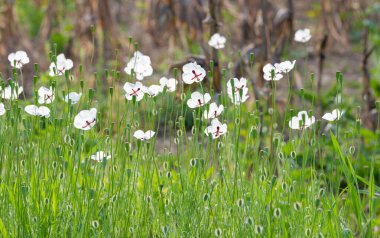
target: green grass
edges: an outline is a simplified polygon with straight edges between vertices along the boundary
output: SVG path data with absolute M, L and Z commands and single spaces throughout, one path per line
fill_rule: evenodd
M 363 129 L 358 120 L 360 115 L 355 114 L 355 108 L 345 104 L 333 105 L 335 96 L 342 93 L 341 82 L 325 93 L 324 108 L 347 110 L 342 119 L 325 131 L 326 122 L 318 120 L 312 127 L 299 131 L 291 130 L 287 125 L 290 118 L 301 110 L 314 111 L 315 96 L 310 88 L 306 97 L 305 91 L 292 93 L 301 97 L 301 105 L 286 105 L 286 118 L 275 108 L 270 108 L 272 98 L 235 106 L 230 102 L 225 89 L 218 99 L 226 107 L 219 120 L 228 125 L 228 133 L 215 141 L 203 134 L 208 123 L 203 117 L 202 109 L 191 110 L 185 105 L 190 93 L 187 89 L 180 98 L 166 92 L 155 98 L 146 97 L 140 102 L 124 100 L 122 84 L 134 80 L 112 71 L 112 89 L 103 88 L 99 78 L 95 92 L 84 82 L 69 81 L 68 77 L 49 78 L 50 84 L 56 85 L 56 100 L 48 106 L 51 110 L 50 118 L 32 117 L 24 112 L 25 100 L 3 101 L 8 111 L 0 119 L 0 230 L 2 237 L 250 237 L 373 237 L 379 236 L 379 195 L 379 134 Z M 97 125 L 89 131 L 81 131 L 73 127 L 74 116 L 80 111 L 93 107 L 98 109 Z M 62 91 L 82 91 L 83 95 L 78 105 L 68 105 L 62 101 Z M 137 141 L 132 135 L 138 129 L 157 131 L 155 137 L 147 142 Z M 113 158 L 100 163 L 90 160 L 90 156 L 98 150 L 109 152 Z M 35 91 L 46 76 L 36 73 Z M 200 91 L 210 92 L 206 87 Z M 251 87 L 249 93 L 253 97 Z

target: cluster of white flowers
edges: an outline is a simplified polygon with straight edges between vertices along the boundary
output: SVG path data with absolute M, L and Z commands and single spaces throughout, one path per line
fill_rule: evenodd
M 124 87 L 123 88 L 125 92 L 125 96 L 127 100 L 133 100 L 134 97 L 137 101 L 141 101 L 144 97 L 145 94 L 149 96 L 150 97 L 155 97 L 157 96 L 164 91 L 166 87 L 168 92 L 174 92 L 177 84 L 178 82 L 174 78 L 168 79 L 166 77 L 162 77 L 160 81 L 160 85 L 156 85 L 144 86 L 141 82 L 131 83 L 129 82 L 125 83 Z
M 136 50 L 124 69 L 127 74 L 135 76 L 138 81 L 134 83 L 126 82 L 123 88 L 125 92 L 125 96 L 127 100 L 141 101 L 146 94 L 149 97 L 155 97 L 164 91 L 171 92 L 175 92 L 178 82 L 175 78 L 168 78 L 164 77 L 160 78 L 159 83 L 148 86 L 144 86 L 141 81 L 146 77 L 151 76 L 153 72 L 150 57 Z M 224 105 L 218 105 L 215 101 L 208 105 L 211 100 L 211 95 L 208 93 L 202 93 L 195 90 L 187 101 L 188 107 L 192 109 L 199 108 L 205 108 L 202 114 L 205 120 L 211 120 L 210 124 L 204 131 L 207 136 L 211 135 L 213 139 L 218 138 L 227 133 L 227 125 L 220 122 L 218 118 L 222 113 L 224 109 Z M 247 82 L 247 78 L 232 78 L 227 83 L 227 94 L 233 104 L 240 105 L 249 99 Z M 280 63 L 268 64 L 263 67 L 264 79 L 268 81 L 277 81 L 283 78 L 283 74 L 287 74 L 294 69 L 296 61 L 285 61 Z M 182 66 L 182 81 L 187 84 L 201 83 L 206 76 L 206 70 L 195 62 L 190 62 Z M 90 108 L 92 109 L 80 111 L 74 118 L 74 127 L 81 130 L 87 131 L 94 127 L 97 121 L 97 108 Z M 49 66 L 49 75 L 53 77 L 65 75 L 65 72 L 72 69 L 74 65 L 72 59 L 66 59 L 65 54 L 59 54 Z M 291 118 L 289 125 L 290 129 L 302 130 L 311 126 L 315 123 L 315 117 L 310 115 L 305 111 L 300 111 L 297 115 Z M 16 100 L 23 91 L 23 87 L 19 86 L 16 81 L 1 90 L 1 98 L 9 100 Z M 19 69 L 30 62 L 27 54 L 23 51 L 17 51 L 17 52 L 9 54 L 8 59 L 12 67 Z M 38 104 L 49 104 L 53 103 L 56 97 L 54 88 L 42 86 L 38 90 Z M 47 106 L 27 105 L 24 110 L 30 115 L 48 118 L 50 115 L 50 110 Z M 208 43 L 210 46 L 218 50 L 224 48 L 226 43 L 226 38 L 218 33 L 215 33 L 210 39 Z M 157 133 L 151 130 L 136 130 L 133 135 L 137 139 L 141 141 L 148 141 Z M 311 37 L 309 28 L 296 31 L 295 40 L 304 43 L 310 40 Z M 63 97 L 65 102 L 73 104 L 77 104 L 81 99 L 82 93 L 70 92 Z M 343 114 L 339 109 L 335 109 L 330 113 L 326 113 L 322 118 L 330 122 L 339 120 Z M 99 162 L 110 159 L 111 155 L 102 151 L 98 151 L 89 158 L 95 161 Z M 4 115 L 6 111 L 4 104 L 0 102 L 0 115 Z
M 39 106 L 41 107 L 34 105 L 27 105 L 24 110 L 29 114 L 33 116 L 45 117 L 46 118 L 50 117 L 50 109 L 48 107 L 44 106 Z
M 56 57 L 56 61 L 51 63 L 49 67 L 49 76 L 57 76 L 64 75 L 66 70 L 69 70 L 73 68 L 73 61 L 65 58 L 64 54 L 60 54 Z M 30 62 L 28 55 L 25 51 L 18 51 L 7 56 L 11 66 L 20 69 L 26 64 Z M 16 100 L 23 91 L 23 87 L 18 85 L 16 81 L 14 83 L 4 88 L 1 93 L 1 98 L 8 100 Z M 55 99 L 55 93 L 52 87 L 48 88 L 43 86 L 37 90 L 38 96 L 38 104 L 51 104 Z M 43 117 L 47 118 L 50 117 L 50 110 L 47 106 L 27 105 L 24 110 L 29 114 L 35 116 Z M 73 105 L 79 101 L 81 94 L 70 93 Z M 4 105 L 2 103 L 2 109 L 1 113 L 5 113 Z
M 132 75 L 132 73 L 134 74 L 137 80 L 143 80 L 145 76 L 146 77 L 151 76 L 153 73 L 153 69 L 151 65 L 151 62 L 150 57 L 145 55 L 138 51 L 136 51 L 133 56 L 128 63 L 126 68 L 124 70 L 127 74 Z
M 285 61 L 280 63 L 276 63 L 273 65 L 269 63 L 264 66 L 263 69 L 263 74 L 264 72 L 263 78 L 267 81 L 277 81 L 283 78 L 283 74 L 286 74 L 293 70 L 295 66 L 296 60 L 295 60 L 291 62 L 289 61 Z
M 307 112 L 305 111 L 300 111 L 297 115 L 297 116 L 292 117 L 290 121 L 289 122 L 289 126 L 291 129 L 298 130 L 302 130 L 307 128 L 311 126 L 315 123 L 315 117 L 313 116 L 309 116 Z M 331 113 L 325 113 L 321 118 L 327 121 L 332 122 L 339 120 L 343 116 L 343 112 L 338 109 L 334 109 Z
M 144 77 L 152 76 L 153 70 L 151 65 L 151 61 L 149 56 L 145 55 L 138 51 L 136 51 L 133 56 L 129 61 L 126 66 L 124 70 L 127 74 L 135 76 L 138 81 L 133 83 L 129 82 L 126 82 L 123 88 L 125 92 L 125 96 L 127 100 L 131 100 L 135 99 L 137 102 L 141 101 L 144 97 L 145 94 L 149 97 L 155 97 L 166 90 L 169 92 L 175 92 L 178 82 L 176 79 L 163 77 L 159 80 L 159 84 L 155 84 L 148 86 L 143 85 L 143 82 L 138 82 L 144 79 Z M 145 132 L 142 130 L 136 130 L 133 136 L 139 140 L 143 141 L 147 141 L 152 138 L 155 134 L 155 132 L 151 130 Z
M 312 116 L 309 117 L 308 113 L 305 111 L 300 111 L 297 116 L 292 117 L 290 121 L 289 122 L 289 127 L 292 129 L 302 130 L 309 127 L 315 123 L 315 118 L 316 117 Z
M 211 135 L 213 139 L 218 138 L 223 135 L 227 132 L 227 125 L 221 123 L 217 117 L 220 116 L 224 109 L 224 105 L 218 105 L 214 102 L 213 102 L 204 110 L 203 115 L 205 119 L 212 119 L 211 125 L 207 127 L 204 131 L 206 135 Z M 198 83 L 202 82 L 206 75 L 206 71 L 199 65 L 195 62 L 191 62 L 184 65 L 182 69 L 182 78 L 184 83 L 189 84 Z M 191 94 L 191 97 L 187 101 L 188 107 L 192 109 L 199 108 L 206 106 L 211 100 L 211 96 L 208 92 L 203 94 L 197 91 L 196 91 Z
M 151 130 L 147 130 L 145 133 L 143 130 L 138 130 L 134 132 L 134 137 L 138 139 L 138 140 L 145 141 L 146 141 L 152 138 L 155 134 L 155 132 Z

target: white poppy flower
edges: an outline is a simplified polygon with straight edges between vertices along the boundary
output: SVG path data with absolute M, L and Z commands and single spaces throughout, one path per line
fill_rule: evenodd
M 162 77 L 160 80 L 160 84 L 162 87 L 162 88 L 166 87 L 168 92 L 174 92 L 176 90 L 176 86 L 178 83 L 178 81 L 176 79 L 172 78 L 169 79 L 165 77 Z
M 70 59 L 66 59 L 66 57 L 62 53 L 58 55 L 56 59 L 57 62 L 52 62 L 49 67 L 50 72 L 49 73 L 50 76 L 59 76 L 64 75 L 66 70 L 69 70 L 73 68 L 73 61 Z
M 295 41 L 299 42 L 304 43 L 308 42 L 311 38 L 310 29 L 306 28 L 304 29 L 300 29 L 296 31 L 294 38 Z
M 17 83 L 14 83 L 13 89 L 12 91 L 12 87 L 10 85 L 6 87 L 5 88 L 1 95 L 3 99 L 7 99 L 8 100 L 12 99 L 13 100 L 17 99 L 19 95 L 23 92 L 23 87 L 18 85 Z
M 211 100 L 211 97 L 209 93 L 205 93 L 204 95 L 199 92 L 193 92 L 190 99 L 188 99 L 187 104 L 190 108 L 195 108 L 203 106 Z
M 184 83 L 189 84 L 196 82 L 198 83 L 202 81 L 206 75 L 206 71 L 199 65 L 195 62 L 190 62 L 192 63 L 185 64 L 182 69 L 183 71 L 182 78 Z
M 133 84 L 128 82 L 124 85 L 123 89 L 124 89 L 126 93 L 125 95 L 127 100 L 132 100 L 134 95 L 136 97 L 136 101 L 138 101 L 142 100 L 144 96 L 145 86 L 140 82 L 136 82 L 136 84 Z
M 277 70 L 283 73 L 289 73 L 295 66 L 296 60 L 295 60 L 291 62 L 290 61 L 286 61 L 279 63 L 274 64 L 274 65 L 276 69 Z
M 92 108 L 89 110 L 83 110 L 81 111 L 75 116 L 74 121 L 74 127 L 78 128 L 76 129 L 86 130 L 90 130 L 96 123 L 97 110 L 96 108 Z
M 55 95 L 53 90 L 52 87 L 48 88 L 47 88 L 43 86 L 39 88 L 38 93 L 39 98 L 38 99 L 38 103 L 41 104 L 49 104 L 53 102 L 55 98 Z
M 133 56 L 129 61 L 127 65 L 128 66 L 124 68 L 124 70 L 127 74 L 132 75 L 132 69 L 134 73 L 137 80 L 141 80 L 145 77 L 151 76 L 153 73 L 153 69 L 151 65 L 151 61 L 149 56 L 143 55 L 140 51 L 136 51 Z
M 264 72 L 263 78 L 267 81 L 273 81 L 271 80 L 277 81 L 283 78 L 283 75 L 282 75 L 280 70 L 271 64 L 269 63 L 263 67 L 263 74 Z M 274 71 L 274 74 L 272 78 L 272 75 L 272 71 Z
M 138 131 L 135 131 L 133 136 L 138 139 L 142 141 L 146 141 L 152 138 L 155 134 L 155 132 L 151 130 L 149 130 L 145 132 L 141 130 L 136 130 Z
M 45 106 L 41 106 L 39 107 L 35 105 L 27 105 L 24 110 L 29 114 L 35 116 L 46 117 L 46 118 L 50 117 L 50 110 L 49 108 Z
M 5 107 L 3 103 L 0 103 L 0 116 L 4 115 L 6 112 Z
M 239 92 L 241 90 L 247 87 L 247 79 L 242 77 L 242 78 L 239 79 L 235 78 L 230 79 L 227 83 L 227 92 L 230 97 L 234 94 Z M 234 91 L 232 88 L 232 83 L 234 86 Z
M 216 49 L 221 49 L 225 47 L 226 39 L 226 38 L 218 33 L 214 33 L 208 42 L 208 44 L 212 47 Z
M 67 95 L 66 95 L 64 100 L 65 102 L 69 102 L 69 100 L 71 100 L 71 104 L 75 104 L 80 100 L 82 93 L 79 93 L 79 94 L 75 92 L 71 92 Z
M 214 102 L 210 104 L 209 110 L 205 110 L 204 113 L 204 118 L 207 119 L 212 119 L 217 117 L 223 112 L 224 108 L 224 106 L 223 105 L 217 106 L 218 105 Z
M 289 126 L 291 129 L 302 130 L 309 127 L 313 124 L 315 123 L 315 117 L 313 116 L 309 117 L 306 111 L 300 111 L 297 116 L 292 117 L 292 118 L 289 122 Z
M 240 104 L 245 102 L 249 97 L 248 93 L 248 89 L 249 88 L 245 87 L 232 94 L 230 94 L 228 95 L 232 103 L 234 103 L 236 105 L 240 105 Z
M 144 87 L 142 88 L 143 92 L 147 94 L 148 96 L 153 97 L 157 96 L 161 91 L 162 93 L 162 87 L 159 85 L 152 85 L 148 87 Z
M 9 54 L 8 57 L 8 59 L 12 67 L 14 67 L 18 69 L 22 68 L 23 66 L 24 65 L 30 62 L 29 58 L 28 57 L 26 52 L 24 51 L 17 51 L 17 52 Z
M 331 113 L 328 113 L 324 114 L 322 118 L 325 120 L 332 122 L 333 121 L 339 120 L 343 114 L 343 112 L 338 109 L 334 109 Z
M 111 155 L 106 153 L 103 151 L 97 151 L 96 153 L 90 156 L 90 159 L 95 161 L 98 162 L 102 162 L 103 160 L 107 160 L 111 159 Z
M 213 139 L 219 138 L 219 137 L 227 132 L 227 124 L 223 124 L 216 118 L 211 121 L 211 125 L 209 126 L 205 129 L 205 133 L 206 135 L 210 135 L 211 134 Z

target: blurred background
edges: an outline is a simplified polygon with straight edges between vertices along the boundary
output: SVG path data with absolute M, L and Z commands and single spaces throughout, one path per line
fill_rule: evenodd
M 374 103 L 380 92 L 380 4 L 378 0 L 213 0 L 7 0 L 0 0 L 0 70 L 5 81 L 12 74 L 7 57 L 9 53 L 21 50 L 27 51 L 32 63 L 38 63 L 41 72 L 47 71 L 50 63 L 49 55 L 53 52 L 62 53 L 74 61 L 74 78 L 78 73 L 78 65 L 82 63 L 90 88 L 95 83 L 94 72 L 99 72 L 104 88 L 113 80 L 101 73 L 107 68 L 122 72 L 135 47 L 151 57 L 154 73 L 150 80 L 156 80 L 162 76 L 172 74 L 170 70 L 190 60 L 195 60 L 208 69 L 212 59 L 216 68 L 213 81 L 215 90 L 226 82 L 220 82 L 222 69 L 228 69 L 227 78 L 243 76 L 249 78 L 255 88 L 259 89 L 257 96 L 264 90 L 261 69 L 265 63 L 297 59 L 297 70 L 294 76 L 295 87 L 302 88 L 307 84 L 310 73 L 315 73 L 316 90 L 318 95 L 335 83 L 335 73 L 340 70 L 346 78 L 345 89 L 364 105 L 365 114 L 376 108 Z M 206 43 L 214 32 L 219 32 L 228 38 L 228 46 L 220 52 L 213 51 Z M 312 38 L 308 44 L 295 43 L 293 39 L 296 29 L 311 28 Z M 23 68 L 26 87 L 30 87 L 34 73 L 34 66 L 30 64 Z M 249 60 L 254 53 L 254 67 Z M 368 126 L 373 126 L 369 118 Z

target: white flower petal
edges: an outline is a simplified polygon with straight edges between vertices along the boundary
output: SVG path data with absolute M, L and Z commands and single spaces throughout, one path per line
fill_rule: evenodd
M 74 121 L 74 127 L 76 127 L 78 129 L 85 130 L 89 130 L 96 125 L 96 116 L 97 110 L 96 108 L 92 108 L 89 110 L 83 110 L 81 111 L 75 116 Z

